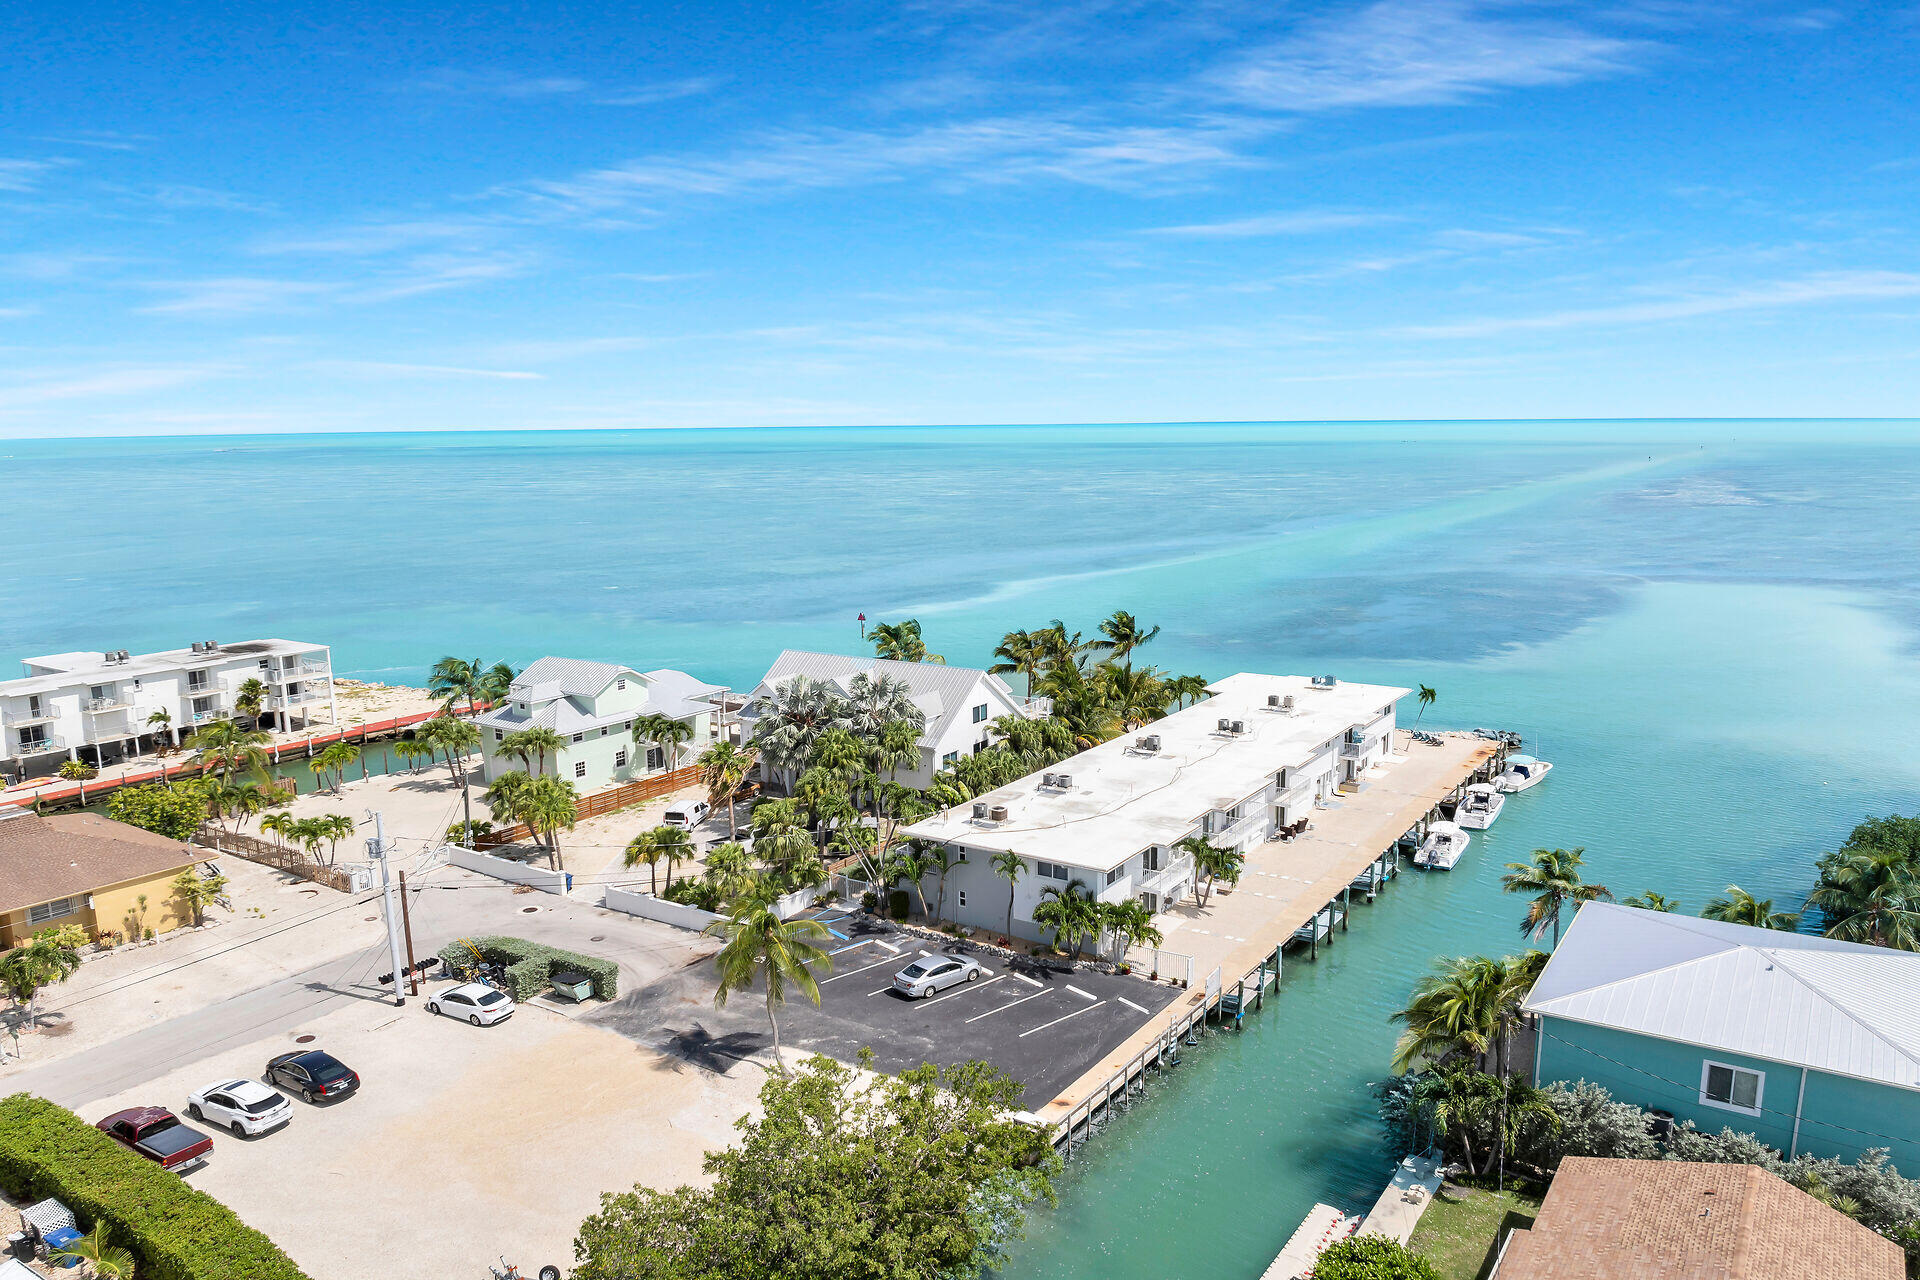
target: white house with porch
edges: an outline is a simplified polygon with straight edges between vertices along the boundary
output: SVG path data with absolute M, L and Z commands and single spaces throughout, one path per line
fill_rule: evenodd
M 998 676 L 980 669 L 925 662 L 903 662 L 867 656 L 837 655 L 788 650 L 783 652 L 749 695 L 738 717 L 740 742 L 749 741 L 760 715 L 757 700 L 770 695 L 776 686 L 800 675 L 825 684 L 838 696 L 846 697 L 856 675 L 885 676 L 904 683 L 914 704 L 926 715 L 918 764 L 895 774 L 897 783 L 924 790 L 938 771 L 963 755 L 974 754 L 992 743 L 992 721 L 1006 715 L 1045 715 L 1048 700 L 1021 698 Z
M 678 765 L 684 767 L 719 736 L 724 689 L 670 668 L 643 672 L 627 666 L 548 656 L 529 665 L 514 680 L 504 701 L 475 720 L 480 731 L 484 781 L 490 782 L 513 770 L 538 771 L 539 761 L 526 762 L 501 750 L 509 734 L 534 726 L 552 730 L 564 740 L 558 752 L 547 757 L 544 769 L 572 782 L 582 795 L 667 772 L 674 762 L 664 745 L 633 740 L 634 722 L 656 713 L 685 724 L 693 731 L 690 739 L 679 746 Z
M 1195 886 L 1194 858 L 1177 845 L 1192 836 L 1241 850 L 1269 841 L 1344 790 L 1363 786 L 1369 771 L 1391 762 L 1396 705 L 1410 690 L 1315 678 L 1241 673 L 1209 686 L 1209 699 L 906 828 L 904 835 L 945 848 L 953 862 L 945 883 L 946 914 L 956 922 L 1034 941 L 1048 940 L 1032 916 L 1044 893 L 1076 882 L 1102 902 L 1137 898 L 1156 913 L 1189 897 Z M 1011 885 L 991 866 L 995 855 L 1009 852 L 1020 858 L 1024 873 Z
M 157 738 L 175 743 L 201 725 L 235 716 L 235 697 L 246 680 L 258 678 L 268 689 L 259 714 L 264 724 L 285 729 L 307 726 L 322 705 L 331 724 L 335 710 L 329 647 L 278 638 L 232 643 L 196 642 L 186 648 L 142 654 L 119 650 L 63 653 L 25 659 L 26 676 L 0 682 L 0 764 L 6 772 L 24 775 L 51 773 L 66 759 L 104 766 L 150 748 Z M 147 723 L 160 710 L 168 716 L 164 726 Z

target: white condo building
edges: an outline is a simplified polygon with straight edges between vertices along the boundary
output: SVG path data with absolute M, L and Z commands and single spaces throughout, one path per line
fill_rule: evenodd
M 947 914 L 960 923 L 997 932 L 1008 929 L 1009 882 L 991 866 L 994 856 L 1011 851 L 1023 861 L 1025 871 L 1012 885 L 1011 934 L 1032 941 L 1047 940 L 1031 918 L 1045 891 L 1077 882 L 1103 902 L 1138 898 L 1157 913 L 1189 896 L 1196 882 L 1193 860 L 1177 843 L 1192 835 L 1242 850 L 1270 839 L 1389 757 L 1397 703 L 1409 689 L 1310 678 L 1241 673 L 1210 685 L 1211 698 L 905 829 L 906 836 L 946 847 L 956 862 L 946 881 Z
M 279 638 L 233 643 L 197 642 L 187 648 L 144 654 L 121 651 L 63 653 L 26 659 L 27 676 L 0 682 L 0 761 L 10 773 L 51 773 L 63 759 L 79 759 L 98 766 L 137 754 L 158 737 L 175 743 L 201 725 L 235 716 L 234 698 L 245 680 L 258 678 L 268 690 L 260 705 L 263 724 L 283 728 L 306 725 L 323 703 L 330 723 L 335 717 L 329 647 Z M 156 711 L 166 712 L 170 722 L 163 728 L 148 721 Z
M 783 652 L 749 695 L 739 717 L 741 742 L 749 741 L 759 715 L 755 700 L 770 694 L 776 686 L 800 675 L 827 685 L 836 695 L 845 697 L 856 675 L 884 676 L 903 682 L 916 706 L 926 715 L 920 743 L 920 761 L 913 769 L 901 769 L 893 779 L 905 786 L 923 790 L 942 767 L 990 745 L 992 721 L 1006 715 L 1044 715 L 1048 701 L 1018 697 L 998 676 L 983 670 L 929 662 L 915 663 L 861 656 L 827 654 L 788 650 Z
M 482 739 L 483 777 L 488 783 L 513 770 L 537 771 L 539 761 L 528 763 L 500 750 L 509 733 L 536 726 L 552 730 L 565 740 L 556 757 L 549 755 L 544 768 L 572 782 L 580 794 L 589 794 L 667 771 L 672 762 L 661 745 L 636 742 L 631 734 L 636 720 L 657 713 L 689 725 L 694 735 L 679 747 L 679 766 L 686 767 L 718 736 L 725 689 L 671 668 L 645 672 L 621 665 L 547 656 L 529 665 L 513 682 L 506 700 L 475 720 Z

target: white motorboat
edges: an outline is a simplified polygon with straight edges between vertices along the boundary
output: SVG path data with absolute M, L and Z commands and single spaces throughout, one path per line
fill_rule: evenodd
M 1413 855 L 1414 866 L 1426 869 L 1452 870 L 1459 861 L 1470 843 L 1470 837 L 1454 822 L 1435 822 L 1429 827 L 1427 835 Z
M 1469 785 L 1456 809 L 1455 820 L 1460 827 L 1471 830 L 1484 830 L 1491 827 L 1502 811 L 1506 797 L 1491 783 Z
M 1511 794 L 1527 790 L 1542 780 L 1553 768 L 1552 763 L 1527 755 L 1516 754 L 1508 757 L 1506 769 L 1495 781 L 1500 792 Z

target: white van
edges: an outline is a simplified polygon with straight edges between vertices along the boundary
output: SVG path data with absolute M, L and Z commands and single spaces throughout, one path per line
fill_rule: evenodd
M 664 825 L 690 830 L 696 827 L 706 818 L 710 811 L 710 805 L 705 801 L 695 801 L 691 805 L 672 808 L 667 811 L 662 820 Z

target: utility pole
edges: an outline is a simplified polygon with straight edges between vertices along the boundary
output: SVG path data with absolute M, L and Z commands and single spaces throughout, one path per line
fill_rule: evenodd
M 418 996 L 417 966 L 415 960 L 413 942 L 410 924 L 410 908 L 407 892 L 406 872 L 402 869 L 398 874 L 402 924 L 405 937 L 409 994 Z
M 384 911 L 389 943 L 395 1006 L 403 1006 L 406 998 L 401 988 L 402 972 L 402 957 L 400 924 L 395 906 L 395 889 L 390 870 L 390 856 L 384 841 L 383 814 L 368 810 L 368 816 L 374 824 L 375 836 L 367 841 L 369 856 L 380 864 Z

